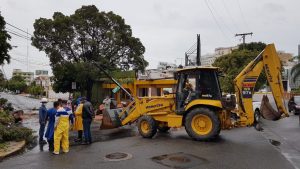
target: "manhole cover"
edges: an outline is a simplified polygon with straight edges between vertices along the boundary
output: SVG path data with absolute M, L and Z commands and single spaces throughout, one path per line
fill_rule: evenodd
M 127 160 L 132 158 L 132 155 L 128 153 L 120 152 L 114 152 L 116 153 L 111 153 L 106 155 L 104 158 L 104 160 L 111 161 L 118 161 Z
M 153 161 L 163 165 L 166 166 L 173 168 L 177 168 L 184 169 L 193 167 L 198 166 L 202 164 L 204 164 L 208 162 L 206 159 L 195 156 L 195 155 L 178 152 L 180 153 L 169 154 L 158 156 L 152 158 Z
M 169 160 L 172 161 L 182 163 L 187 163 L 191 161 L 189 158 L 182 156 L 173 156 L 175 157 L 170 157 Z
M 280 146 L 281 144 L 282 143 L 276 140 L 269 139 L 269 141 L 272 145 L 276 146 Z

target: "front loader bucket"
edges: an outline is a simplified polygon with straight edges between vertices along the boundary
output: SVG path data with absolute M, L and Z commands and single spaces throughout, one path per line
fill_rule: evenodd
M 101 129 L 109 129 L 116 128 L 121 126 L 121 121 L 119 117 L 119 115 L 122 110 L 123 109 L 104 109 L 103 112 L 103 117 L 102 122 L 100 128 Z
M 267 95 L 264 95 L 262 99 L 262 100 L 260 108 L 260 112 L 263 118 L 268 119 L 266 120 L 271 120 L 275 121 L 280 119 L 282 114 L 283 113 L 277 112 L 279 111 L 274 110 L 270 103 L 268 98 Z

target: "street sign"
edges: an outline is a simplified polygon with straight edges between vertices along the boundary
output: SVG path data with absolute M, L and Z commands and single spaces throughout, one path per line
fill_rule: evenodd
M 76 82 L 72 82 L 72 88 L 73 90 L 76 89 Z
M 114 93 L 118 92 L 120 89 L 120 87 L 119 86 L 115 87 L 112 91 Z

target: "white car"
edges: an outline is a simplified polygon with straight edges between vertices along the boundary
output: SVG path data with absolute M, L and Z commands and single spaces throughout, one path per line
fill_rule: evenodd
M 260 110 L 261 102 L 259 101 L 253 101 L 253 105 L 254 119 L 254 123 L 256 124 L 260 121 L 261 113 L 260 115 Z M 227 96 L 226 94 L 226 99 L 229 100 L 230 100 L 231 96 L 229 93 Z M 236 108 L 238 108 L 238 106 L 236 103 Z M 235 98 L 235 93 L 234 96 Z

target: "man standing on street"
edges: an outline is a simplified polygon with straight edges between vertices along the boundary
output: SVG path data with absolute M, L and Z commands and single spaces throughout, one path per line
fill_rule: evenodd
M 91 144 L 92 142 L 92 140 L 90 128 L 92 121 L 92 119 L 95 117 L 92 105 L 89 101 L 87 101 L 85 97 L 82 97 L 83 106 L 82 110 L 83 126 L 85 140 L 86 141 L 81 144 Z
M 48 126 L 46 131 L 45 136 L 47 139 L 49 147 L 49 151 L 52 152 L 54 149 L 54 131 L 55 117 L 57 110 L 59 106 L 59 102 L 57 101 L 56 100 L 53 104 L 53 108 L 52 108 L 47 111 L 47 118 L 49 122 L 48 121 Z
M 40 126 L 39 133 L 39 144 L 44 144 L 48 143 L 43 139 L 46 123 L 47 113 L 46 103 L 48 102 L 47 98 L 42 98 L 41 101 L 42 104 L 40 108 L 39 109 L 39 122 Z

